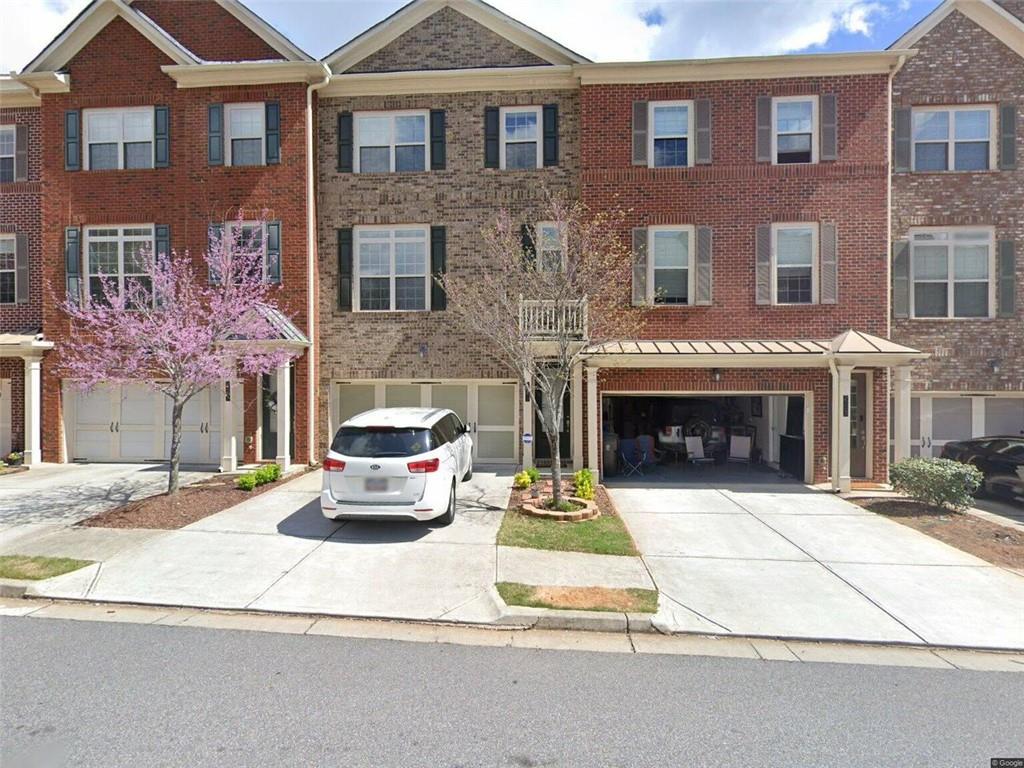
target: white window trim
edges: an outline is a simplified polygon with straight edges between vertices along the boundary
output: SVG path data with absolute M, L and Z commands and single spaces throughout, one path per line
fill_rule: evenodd
M 773 305 L 801 307 L 806 306 L 814 306 L 819 304 L 819 277 L 820 255 L 819 251 L 820 239 L 819 224 L 815 222 L 788 222 L 786 223 L 772 223 L 771 228 L 771 299 Z M 803 230 L 810 229 L 812 233 L 811 288 L 811 299 L 810 303 L 796 302 L 779 302 L 778 296 L 777 232 L 784 230 Z
M 995 104 L 967 104 L 951 106 L 914 106 L 911 110 L 911 168 L 913 172 L 928 173 L 985 173 L 997 169 L 997 110 Z M 989 111 L 989 146 L 988 167 L 984 169 L 957 170 L 953 166 L 955 162 L 955 120 L 954 113 L 964 111 Z M 914 138 L 914 115 L 928 112 L 950 112 L 949 134 L 946 140 L 925 140 L 919 141 Z M 916 147 L 917 143 L 947 144 L 947 169 L 943 171 L 939 170 L 916 170 Z
M 652 101 L 648 103 L 648 168 L 668 168 L 689 167 L 693 166 L 694 138 L 694 102 L 690 100 L 670 100 L 666 101 Z M 655 133 L 655 126 L 654 115 L 656 107 L 672 107 L 675 106 L 687 106 L 687 157 L 685 166 L 655 166 L 655 160 Z
M 224 157 L 226 166 L 233 166 L 232 155 L 231 112 L 236 110 L 249 109 L 260 109 L 262 132 L 259 137 L 261 144 L 261 166 L 265 166 L 267 146 L 266 135 L 266 106 L 264 102 L 251 102 L 249 103 L 232 103 L 224 105 L 224 133 L 225 153 Z M 253 139 L 258 137 L 250 136 L 240 136 L 233 138 L 244 139 Z
M 15 287 L 14 294 L 11 301 L 7 302 L 0 300 L 0 306 L 14 305 L 17 301 L 17 237 L 13 234 L 0 234 L 0 243 L 10 242 L 12 246 L 12 251 L 15 260 L 13 268 L 9 269 L 0 268 L 0 274 L 9 272 L 14 275 Z
M 812 105 L 811 158 L 810 163 L 786 163 L 782 165 L 800 165 L 817 164 L 819 160 L 820 132 L 819 105 L 819 96 L 809 94 L 796 96 L 772 97 L 771 124 L 771 137 L 772 165 L 778 165 L 778 129 L 777 106 L 781 103 L 805 102 L 809 101 Z
M 690 307 L 694 306 L 695 293 L 695 225 L 658 225 L 648 227 L 647 240 L 647 305 L 656 308 L 671 308 Z M 654 245 L 656 232 L 684 232 L 688 233 L 687 268 L 687 303 L 657 303 L 655 293 L 655 260 Z
M 916 227 L 908 230 L 910 268 L 909 315 L 911 320 L 946 322 L 983 321 L 995 318 L 997 309 L 996 248 L 995 231 L 993 227 L 981 226 L 956 226 L 952 227 Z M 987 316 L 969 317 L 958 317 L 954 315 L 954 292 L 956 280 L 952 277 L 954 262 L 951 249 L 947 257 L 947 317 L 920 317 L 916 316 L 915 295 L 915 270 L 914 249 L 915 245 L 914 234 L 945 232 L 951 235 L 958 231 L 988 232 L 987 244 L 989 249 L 988 272 L 988 312 Z M 955 242 L 952 238 L 947 241 L 938 243 L 954 246 Z M 981 282 L 963 280 L 961 282 Z
M 353 117 L 353 173 L 362 173 L 360 166 L 360 151 L 361 145 L 359 130 L 359 121 L 361 117 L 388 117 L 391 121 L 391 137 L 389 145 L 389 169 L 387 173 L 411 173 L 426 172 L 430 170 L 430 119 L 429 110 L 389 110 L 387 111 L 370 111 L 354 112 Z M 402 116 L 421 116 L 424 120 L 424 167 L 422 171 L 396 171 L 396 146 L 419 146 L 419 143 L 397 143 L 395 136 L 395 118 Z M 367 145 L 371 146 L 384 146 L 382 145 Z M 365 172 L 369 173 L 381 173 L 379 172 Z
M 400 313 L 414 313 L 429 312 L 431 308 L 431 256 L 430 225 L 415 223 L 411 224 L 375 225 L 361 225 L 353 228 L 353 311 L 371 314 Z M 426 273 L 424 277 L 425 291 L 423 309 L 396 309 L 396 279 L 394 237 L 389 238 L 391 243 L 389 273 L 390 289 L 390 309 L 361 309 L 361 294 L 360 285 L 362 277 L 360 270 L 359 247 L 361 233 L 369 231 L 393 231 L 398 229 L 421 229 L 424 233 Z M 375 279 L 383 276 L 368 276 Z
M 139 229 L 146 228 L 150 229 L 149 245 L 151 254 L 155 249 L 155 224 L 147 223 L 132 223 L 130 224 L 93 224 L 82 227 L 85 288 L 86 295 L 91 295 L 91 278 L 101 274 L 91 272 L 89 246 L 91 242 L 116 242 L 118 246 L 118 272 L 117 276 L 119 293 L 124 294 L 124 278 L 144 276 L 140 273 L 124 274 L 124 251 L 125 237 L 123 233 L 125 229 Z M 107 236 L 91 236 L 91 230 L 117 229 L 118 233 L 117 237 Z M 140 238 L 132 237 L 131 242 L 138 242 Z
M 260 225 L 261 232 L 262 256 L 262 278 L 264 282 L 267 280 L 267 252 L 268 246 L 267 225 L 267 221 L 245 220 L 239 223 L 236 219 L 228 222 L 223 222 L 223 235 L 229 238 L 233 237 L 233 232 L 236 227 L 241 226 L 251 226 Z
M 561 262 L 561 268 L 564 273 L 566 266 L 566 239 L 564 228 L 560 228 L 556 222 L 550 221 L 541 221 L 535 223 L 534 228 L 536 259 L 537 271 L 543 271 L 543 258 L 542 246 L 543 242 L 542 229 L 545 227 L 551 227 L 559 229 L 559 250 Z
M 126 169 L 124 163 L 124 148 L 126 143 L 135 143 L 125 141 L 123 119 L 125 115 L 135 113 L 148 114 L 155 132 L 156 123 L 154 107 L 147 106 L 145 107 L 106 108 L 91 108 L 82 110 L 82 163 L 83 170 L 90 170 L 90 147 L 92 143 L 102 144 L 115 143 L 104 141 L 91 141 L 89 137 L 89 117 L 98 114 L 118 114 L 121 118 L 121 129 L 120 136 L 117 142 L 117 170 L 148 170 L 155 167 L 155 151 L 156 145 L 155 134 L 150 136 L 149 141 L 151 147 L 149 168 L 137 169 Z M 115 170 L 113 169 L 99 169 L 103 170 Z
M 543 168 L 543 141 L 544 137 L 543 118 L 543 106 L 535 106 L 525 105 L 519 106 L 500 107 L 499 113 L 500 161 L 499 165 L 501 170 L 506 170 L 506 139 L 505 118 L 506 112 L 534 112 L 537 117 L 536 160 L 535 168 Z M 511 169 L 515 170 L 528 170 L 526 169 Z M 515 143 L 526 143 L 524 142 L 511 142 Z

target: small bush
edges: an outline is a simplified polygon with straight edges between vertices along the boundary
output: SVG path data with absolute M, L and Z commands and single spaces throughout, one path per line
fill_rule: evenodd
M 248 472 L 236 478 L 236 486 L 240 489 L 246 491 L 253 491 L 257 484 L 256 473 L 254 472 Z
M 531 484 L 536 484 L 540 479 L 541 475 L 539 470 L 535 467 L 530 467 L 525 469 L 525 473 L 528 475 Z
M 581 469 L 574 474 L 573 479 L 575 490 L 575 495 L 580 498 L 593 501 L 595 494 L 593 476 L 592 472 L 588 469 Z
M 566 499 L 556 503 L 553 498 L 544 501 L 542 505 L 546 510 L 559 511 L 563 513 L 570 513 L 578 511 L 585 508 L 583 504 Z
M 513 487 L 519 490 L 523 490 L 529 487 L 532 483 L 527 472 L 518 472 L 513 479 Z
M 933 506 L 954 511 L 962 511 L 972 506 L 974 493 L 982 483 L 983 475 L 976 467 L 947 459 L 910 458 L 894 464 L 890 470 L 890 479 L 894 489 L 917 501 Z

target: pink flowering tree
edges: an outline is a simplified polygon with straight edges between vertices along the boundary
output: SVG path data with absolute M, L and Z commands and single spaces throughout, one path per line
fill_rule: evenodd
M 275 288 L 264 280 L 264 251 L 259 237 L 239 220 L 235 226 L 225 227 L 223 235 L 212 238 L 204 257 L 206 270 L 197 269 L 188 252 L 153 255 L 147 248 L 134 257 L 143 264 L 136 278 L 102 278 L 85 287 L 81 301 L 71 295 L 62 305 L 75 331 L 60 349 L 63 375 L 73 379 L 75 386 L 86 391 L 100 384 L 142 383 L 165 396 L 173 403 L 168 494 L 178 490 L 183 408 L 202 389 L 242 374 L 265 374 L 286 363 L 295 352 L 260 342 L 273 338 L 274 330 L 265 313 L 277 309 L 273 296 Z

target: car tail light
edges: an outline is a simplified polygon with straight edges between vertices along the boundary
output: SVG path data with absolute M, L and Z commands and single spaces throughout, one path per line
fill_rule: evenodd
M 411 473 L 430 473 L 438 470 L 440 461 L 437 457 L 432 459 L 417 461 L 408 463 L 408 471 Z
M 327 457 L 323 460 L 323 469 L 328 472 L 343 472 L 346 465 L 344 461 L 339 460 Z

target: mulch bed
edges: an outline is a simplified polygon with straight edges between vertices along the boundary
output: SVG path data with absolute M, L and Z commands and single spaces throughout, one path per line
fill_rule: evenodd
M 967 514 L 951 513 L 908 499 L 852 498 L 852 502 L 872 512 L 880 514 L 993 564 L 1016 569 L 1024 569 L 1024 532 Z
M 603 486 L 597 485 L 595 489 L 595 497 L 594 501 L 597 505 L 601 515 L 617 515 L 617 511 L 613 505 Z M 519 511 L 524 500 L 532 501 L 531 487 L 523 490 L 513 489 L 507 509 Z M 539 501 L 551 497 L 552 483 L 551 479 L 542 479 L 535 487 L 540 488 L 540 497 Z M 574 495 L 575 489 L 574 485 L 570 480 L 562 479 L 563 499 Z
M 165 493 L 134 501 L 83 520 L 78 525 L 89 527 L 162 529 L 169 530 L 178 529 L 280 486 L 283 481 L 293 479 L 299 475 L 293 473 L 280 480 L 260 486 L 251 491 L 244 491 L 235 486 L 236 475 L 224 475 L 183 487 L 172 497 Z

